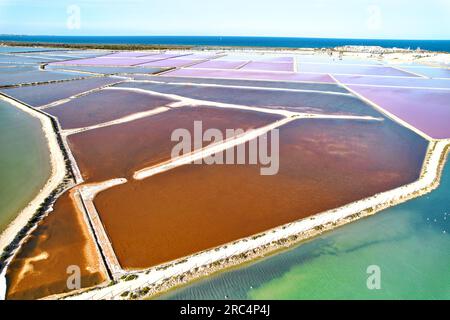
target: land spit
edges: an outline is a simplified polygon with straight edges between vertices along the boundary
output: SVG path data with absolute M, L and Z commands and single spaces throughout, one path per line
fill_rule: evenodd
M 51 175 L 47 182 L 35 197 L 17 216 L 0 235 L 0 252 L 2 252 L 11 245 L 21 231 L 25 229 L 27 225 L 41 206 L 46 200 L 57 188 L 61 186 L 66 175 L 66 165 L 63 152 L 60 148 L 58 141 L 57 134 L 50 118 L 40 112 L 0 93 L 0 99 L 1 99 L 34 117 L 38 118 L 42 124 L 42 129 L 47 140 L 50 155 L 51 165 Z M 0 299 L 5 297 L 6 285 L 5 273 L 7 267 L 8 259 L 2 269 L 0 276 Z M 25 238 L 24 236 L 21 240 L 22 242 Z M 14 251 L 9 253 L 13 255 Z M 20 244 L 16 247 L 19 248 Z
M 20 230 L 26 225 L 38 208 L 51 193 L 55 189 L 61 184 L 66 174 L 66 167 L 64 157 L 59 145 L 58 141 L 51 119 L 42 113 L 20 103 L 15 100 L 3 95 L 0 95 L 0 99 L 1 99 L 11 104 L 34 117 L 38 118 L 41 122 L 43 131 L 48 142 L 48 146 L 50 154 L 51 164 L 52 168 L 51 175 L 44 187 L 40 191 L 33 201 L 30 202 L 25 209 L 23 209 L 0 236 L 0 252 L 4 250 L 12 241 Z

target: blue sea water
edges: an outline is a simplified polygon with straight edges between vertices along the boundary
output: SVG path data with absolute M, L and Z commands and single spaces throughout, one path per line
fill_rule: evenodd
M 215 36 L 49 36 L 27 35 L 0 35 L 0 41 L 44 42 L 54 43 L 89 44 L 144 44 L 177 45 L 212 46 L 235 46 L 242 47 L 249 46 L 254 47 L 319 48 L 327 48 L 346 45 L 375 46 L 390 48 L 394 47 L 399 48 L 407 48 L 414 49 L 418 48 L 435 51 L 441 51 L 450 52 L 450 40 L 391 40 L 369 39 L 347 39 L 325 38 L 303 38 L 281 37 L 237 37 L 229 36 L 225 37 Z

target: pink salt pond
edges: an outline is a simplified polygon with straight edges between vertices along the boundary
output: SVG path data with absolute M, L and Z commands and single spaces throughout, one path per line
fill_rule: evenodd
M 105 57 L 100 58 L 91 58 L 83 59 L 69 60 L 60 62 L 52 63 L 55 65 L 70 65 L 93 66 L 132 66 L 144 63 L 150 60 L 133 58 Z
M 357 86 L 349 86 L 349 88 L 369 100 L 431 137 L 437 139 L 446 139 L 450 138 L 450 90 L 418 89 Z
M 175 59 L 167 59 L 163 60 L 154 61 L 146 63 L 139 65 L 142 67 L 169 67 L 167 68 L 174 67 L 180 67 L 191 66 L 199 63 L 199 60 L 176 59 Z
M 244 66 L 248 61 L 244 61 L 240 60 L 236 61 L 226 60 L 211 60 L 209 61 L 203 62 L 196 65 L 195 64 L 195 68 L 199 68 L 218 69 L 237 69 L 240 67 Z
M 156 52 L 132 52 L 126 51 L 124 52 L 118 52 L 104 56 L 105 57 L 140 57 L 154 55 L 158 53 Z
M 417 77 L 417 75 L 404 71 L 390 67 L 378 66 L 349 65 L 329 64 L 302 63 L 300 62 L 297 66 L 298 72 L 326 73 L 336 74 L 363 75 L 393 76 L 408 77 Z
M 290 72 L 294 71 L 294 68 L 292 63 L 279 63 L 265 62 L 253 61 L 249 63 L 244 65 L 241 69 L 244 70 L 256 70 L 275 71 L 281 71 Z
M 245 70 L 234 70 L 212 69 L 187 68 L 185 69 L 179 69 L 166 73 L 166 75 L 176 77 L 195 77 L 206 78 L 227 79 L 250 80 L 294 81 L 301 82 L 333 83 L 336 83 L 328 74 L 312 74 L 304 73 L 304 74 L 292 72 L 275 72 L 267 71 Z
M 442 79 L 430 79 L 418 77 L 407 77 L 393 77 L 371 76 L 347 75 L 334 75 L 335 79 L 340 82 L 347 85 L 364 85 L 387 86 L 401 87 L 428 88 L 446 88 L 450 89 L 450 80 Z

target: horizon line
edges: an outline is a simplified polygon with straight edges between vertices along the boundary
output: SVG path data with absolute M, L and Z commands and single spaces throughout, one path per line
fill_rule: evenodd
M 375 40 L 398 41 L 450 41 L 450 39 L 430 39 L 388 38 L 357 38 L 335 37 L 323 37 L 301 36 L 266 36 L 244 35 L 74 35 L 52 34 L 0 34 L 0 36 L 30 36 L 35 37 L 39 36 L 56 37 L 184 37 L 186 38 L 191 37 L 206 38 L 210 37 L 223 38 L 274 38 L 297 39 L 327 39 L 350 40 Z

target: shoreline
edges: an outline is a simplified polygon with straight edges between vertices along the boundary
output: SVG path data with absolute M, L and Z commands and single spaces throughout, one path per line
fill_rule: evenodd
M 0 95 L 0 99 L 6 102 L 40 120 L 42 125 L 42 130 L 47 141 L 47 144 L 50 156 L 51 168 L 51 173 L 46 183 L 36 195 L 28 204 L 25 208 L 21 210 L 13 220 L 0 235 L 0 251 L 2 251 L 13 241 L 15 237 L 28 222 L 32 217 L 39 207 L 50 194 L 54 190 L 58 187 L 63 180 L 66 174 L 66 167 L 63 154 L 60 149 L 53 126 L 50 119 L 45 115 L 18 102 L 3 95 Z
M 210 52 L 211 51 L 224 51 L 228 53 L 251 52 L 265 54 L 279 54 L 322 55 L 338 59 L 342 57 L 362 59 L 367 59 L 390 64 L 401 64 L 418 63 L 424 66 L 450 68 L 450 52 L 419 49 L 408 49 L 392 47 L 371 46 L 363 45 L 346 45 L 331 47 L 281 47 L 259 46 L 205 45 L 139 44 L 129 44 L 69 43 L 16 41 L 0 40 L 0 46 L 32 47 L 41 48 L 45 51 L 49 51 L 53 48 L 74 49 L 108 51 L 112 52 L 117 51 L 162 51 L 169 50 Z M 7 54 L 18 54 L 16 52 Z
M 197 47 L 193 45 L 172 45 L 140 44 L 107 44 L 91 43 L 93 44 L 85 43 L 68 43 L 46 42 L 33 42 L 23 41 L 25 42 L 18 41 L 0 40 L 0 46 L 28 47 L 33 47 L 49 49 L 50 48 L 78 49 L 106 50 L 173 50 L 177 49 L 186 50 L 191 49 Z
M 54 41 L 34 41 L 30 40 L 26 41 L 16 40 L 0 40 L 0 46 L 35 47 L 75 48 L 76 49 L 95 49 L 124 50 L 140 50 L 157 49 L 161 50 L 186 49 L 201 49 L 210 48 L 215 50 L 220 49 L 260 49 L 265 50 L 269 49 L 280 50 L 310 50 L 314 51 L 321 50 L 355 50 L 355 48 L 378 48 L 382 50 L 389 50 L 397 52 L 405 52 L 409 51 L 422 52 L 435 52 L 450 53 L 450 51 L 436 51 L 428 49 L 423 49 L 419 47 L 411 49 L 411 45 L 407 47 L 385 46 L 378 44 L 344 44 L 344 43 L 325 46 L 319 46 L 315 47 L 309 46 L 302 46 L 262 45 L 222 44 L 200 44 L 150 43 L 142 43 L 92 42 L 84 42 L 80 41 L 71 43 Z M 334 38 L 333 40 L 350 41 L 354 40 L 363 41 L 379 41 L 382 39 L 362 39 L 340 38 Z M 288 39 L 292 37 L 240 37 L 226 36 L 222 38 L 259 38 Z M 440 42 L 447 40 L 413 40 L 391 39 L 388 41 L 402 41 L 419 42 L 423 41 Z M 325 38 L 296 38 L 300 39 L 320 40 Z M 210 38 L 210 36 L 205 36 L 205 38 Z
M 29 203 L 16 216 L 8 225 L 0 235 L 0 250 L 2 257 L 6 256 L 1 267 L 0 284 L 0 299 L 5 298 L 6 292 L 6 280 L 5 276 L 8 265 L 12 258 L 25 240 L 30 232 L 37 226 L 37 223 L 33 223 L 28 230 L 25 229 L 43 206 L 46 201 L 62 184 L 67 174 L 64 156 L 58 142 L 57 134 L 54 129 L 51 119 L 42 113 L 12 99 L 0 93 L 0 99 L 40 120 L 45 138 L 47 142 L 51 165 L 51 172 L 47 181 L 44 185 Z M 16 245 L 9 253 L 7 248 Z M 20 239 L 16 238 L 24 232 L 23 236 Z M 19 242 L 14 244 L 15 240 Z

